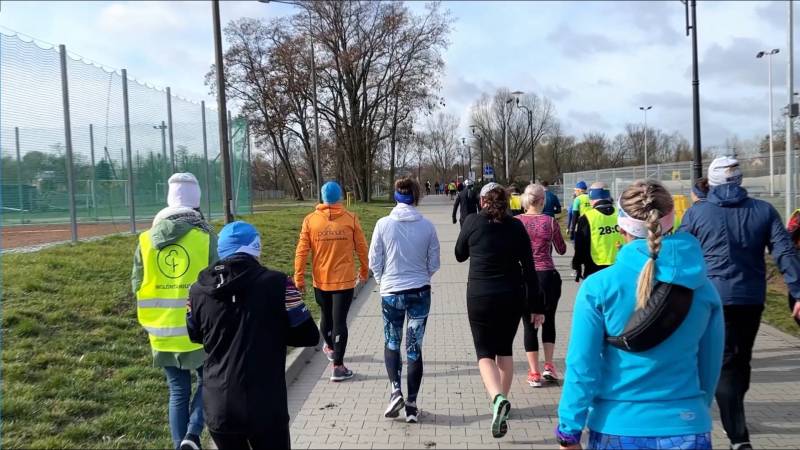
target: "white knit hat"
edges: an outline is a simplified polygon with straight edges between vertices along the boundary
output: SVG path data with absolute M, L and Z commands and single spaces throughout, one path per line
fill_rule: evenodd
M 490 182 L 483 186 L 483 187 L 480 192 L 480 197 L 485 197 L 488 193 L 489 192 L 497 188 L 501 188 L 503 187 L 499 184 L 494 182 Z
M 713 160 L 709 167 L 708 174 L 709 186 L 715 186 L 732 183 L 737 184 L 741 184 L 743 175 L 739 167 L 739 163 L 736 159 L 726 156 L 722 156 Z
M 194 175 L 190 173 L 175 173 L 169 178 L 168 182 L 169 188 L 167 202 L 168 206 L 174 207 L 200 208 L 201 192 L 198 181 Z

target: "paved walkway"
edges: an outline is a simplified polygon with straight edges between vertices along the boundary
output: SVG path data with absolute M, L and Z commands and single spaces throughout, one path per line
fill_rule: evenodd
M 468 263 L 460 264 L 455 261 L 453 250 L 459 227 L 451 224 L 449 203 L 442 197 L 428 197 L 420 209 L 436 225 L 441 243 L 442 267 L 433 280 L 433 300 L 423 348 L 425 374 L 418 402 L 422 412 L 419 424 L 407 425 L 401 417 L 394 420 L 382 418 L 389 391 L 383 360 L 383 336 L 379 297 L 374 282 L 358 298 L 351 311 L 349 346 L 345 362 L 357 374 L 351 381 L 340 383 L 328 382 L 329 368 L 323 355 L 319 354 L 289 386 L 293 448 L 552 448 L 558 445 L 551 435 L 556 422 L 561 388 L 556 385 L 533 390 L 525 381 L 527 368 L 522 341 L 522 329 L 518 331 L 515 357 L 517 373 L 510 395 L 513 406 L 508 435 L 499 441 L 491 437 L 489 401 L 478 372 L 466 312 L 465 298 Z M 755 448 L 799 448 L 800 443 L 800 342 L 765 325 L 759 335 L 755 352 L 753 381 L 746 409 Z M 556 263 L 564 278 L 564 290 L 558 313 L 556 364 L 562 370 L 577 284 L 569 280 L 569 258 L 558 257 Z M 718 420 L 715 424 L 714 443 L 717 448 L 728 448 Z

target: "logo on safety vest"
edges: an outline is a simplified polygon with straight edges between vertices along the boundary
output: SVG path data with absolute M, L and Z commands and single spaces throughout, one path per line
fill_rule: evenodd
M 190 266 L 190 258 L 188 252 L 181 246 L 177 244 L 172 244 L 163 248 L 158 252 L 157 261 L 157 265 L 160 272 L 165 276 L 169 278 L 178 278 L 184 275 L 188 270 Z

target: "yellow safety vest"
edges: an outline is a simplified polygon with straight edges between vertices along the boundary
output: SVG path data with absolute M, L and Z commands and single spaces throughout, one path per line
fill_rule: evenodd
M 603 266 L 614 264 L 618 252 L 623 243 L 623 239 L 620 233 L 617 218 L 617 214 L 606 215 L 593 208 L 585 213 L 590 229 L 590 251 L 592 259 L 596 265 Z
M 210 238 L 208 234 L 197 229 L 193 229 L 177 241 L 159 250 L 153 246 L 149 231 L 139 234 L 139 243 L 143 266 L 143 276 L 141 286 L 136 292 L 138 321 L 147 330 L 152 349 L 157 351 L 174 352 L 187 352 L 204 348 L 201 344 L 192 343 L 189 339 L 186 324 L 186 303 L 189 293 L 189 288 L 197 279 L 200 272 L 208 266 Z
M 580 203 L 579 204 L 578 217 L 582 216 L 593 209 L 592 207 L 590 198 L 588 194 L 582 194 L 577 197 Z
M 510 209 L 513 210 L 521 210 L 522 208 L 521 199 L 520 195 L 516 194 L 512 194 L 510 197 L 509 201 Z

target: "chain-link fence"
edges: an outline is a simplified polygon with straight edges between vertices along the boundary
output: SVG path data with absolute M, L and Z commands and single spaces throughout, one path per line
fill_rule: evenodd
M 55 47 L 0 33 L 0 150 L 2 226 L 29 226 L 34 233 L 41 224 L 72 224 L 79 235 L 82 228 L 103 224 L 113 226 L 109 231 L 127 231 L 147 227 L 146 223 L 166 204 L 167 179 L 174 171 L 191 172 L 199 179 L 204 198 L 201 207 L 208 216 L 222 215 L 222 170 L 217 111 L 205 105 L 172 95 L 169 88 L 162 90 L 143 84 L 127 75 L 126 71 L 109 69 L 67 52 L 63 46 Z M 228 137 L 231 144 L 235 214 L 251 212 L 250 148 L 247 122 L 242 118 L 229 121 Z
M 589 184 L 599 181 L 607 183 L 614 199 L 636 180 L 646 178 L 660 180 L 672 194 L 690 195 L 692 186 L 692 162 L 677 162 L 679 163 L 656 164 L 648 165 L 646 171 L 644 166 L 613 168 L 564 174 L 563 196 L 566 200 L 573 198 L 573 189 L 578 181 L 582 180 Z M 775 152 L 773 159 L 773 176 L 770 175 L 768 154 L 749 157 L 737 157 L 744 176 L 743 185 L 751 196 L 768 201 L 773 204 L 782 216 L 785 214 L 786 188 L 786 163 L 785 152 Z M 792 174 L 794 186 L 798 186 L 798 178 L 800 178 L 800 156 L 795 151 Z M 800 206 L 800 198 L 796 187 L 794 190 L 793 208 Z M 706 174 L 711 160 L 707 159 L 704 163 L 703 173 Z

